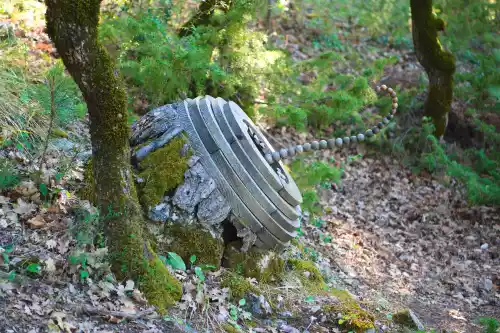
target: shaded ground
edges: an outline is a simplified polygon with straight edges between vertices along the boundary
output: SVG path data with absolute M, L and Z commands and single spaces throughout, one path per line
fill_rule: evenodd
M 460 192 L 459 186 L 445 187 L 433 179 L 412 176 L 410 171 L 390 157 L 372 156 L 347 164 L 341 192 L 330 189 L 319 189 L 321 204 L 331 213 L 321 217 L 322 222 L 320 227 L 310 224 L 306 227 L 307 235 L 300 238 L 305 244 L 323 254 L 330 262 L 350 291 L 370 302 L 374 308 L 391 313 L 400 308 L 412 308 L 429 327 L 445 328 L 462 332 L 475 332 L 480 330 L 472 321 L 483 315 L 500 319 L 500 208 L 469 207 Z M 303 141 L 301 137 L 290 134 L 281 142 Z M 348 154 L 334 154 L 336 161 L 347 161 Z M 331 237 L 331 243 L 319 242 L 327 232 Z M 360 147 L 350 154 L 365 153 L 365 147 Z M 273 133 L 275 139 L 284 134 L 281 130 Z M 324 160 L 328 161 L 328 152 L 324 152 Z

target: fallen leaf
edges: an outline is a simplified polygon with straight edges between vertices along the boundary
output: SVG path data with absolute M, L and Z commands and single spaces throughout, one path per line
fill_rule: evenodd
M 38 215 L 33 218 L 27 221 L 31 228 L 36 229 L 38 229 L 43 227 L 46 225 L 46 221 L 44 219 L 42 215 Z

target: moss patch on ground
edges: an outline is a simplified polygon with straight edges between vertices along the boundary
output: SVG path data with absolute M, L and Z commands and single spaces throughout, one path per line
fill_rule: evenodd
M 309 293 L 318 294 L 324 292 L 327 286 L 321 273 L 312 261 L 303 260 L 299 259 L 290 259 L 287 261 L 287 265 L 290 269 L 294 275 L 298 277 L 302 284 L 307 290 Z
M 225 271 L 222 275 L 221 282 L 221 287 L 225 288 L 229 288 L 231 297 L 234 299 L 240 299 L 244 297 L 246 293 L 251 292 L 255 293 L 259 293 L 258 288 L 250 283 L 246 278 L 233 272 L 229 271 Z
M 276 282 L 281 280 L 285 269 L 285 262 L 277 253 L 270 251 L 266 251 L 260 250 L 254 247 L 247 252 L 240 252 L 241 243 L 237 241 L 232 243 L 228 244 L 224 253 L 224 266 L 243 276 L 257 279 L 259 282 L 264 283 Z
M 188 226 L 171 223 L 165 226 L 164 233 L 168 241 L 168 244 L 159 244 L 160 252 L 176 252 L 187 264 L 192 255 L 196 255 L 196 265 L 214 265 L 218 269 L 220 266 L 224 250 L 224 243 L 222 238 L 214 238 L 210 232 L 206 230 L 201 226 L 196 224 Z
M 160 203 L 166 193 L 180 185 L 184 180 L 184 174 L 188 167 L 188 161 L 192 154 L 191 150 L 181 153 L 184 149 L 184 145 L 188 142 L 185 137 L 176 137 L 165 146 L 147 155 L 139 164 L 138 176 L 143 179 L 143 183 L 139 183 L 139 196 L 141 204 L 145 209 L 150 209 Z
M 336 321 L 336 323 L 351 331 L 358 332 L 364 332 L 368 329 L 374 327 L 375 317 L 367 311 L 361 308 L 358 303 L 351 294 L 345 290 L 334 289 L 330 291 L 331 295 L 336 297 L 339 301 L 339 303 L 323 306 L 322 310 L 327 314 L 330 314 L 332 319 Z M 342 314 L 342 318 L 337 318 L 338 313 Z

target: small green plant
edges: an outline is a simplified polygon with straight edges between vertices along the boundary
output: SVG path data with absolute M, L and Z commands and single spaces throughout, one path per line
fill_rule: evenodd
M 14 169 L 13 163 L 6 159 L 4 160 L 0 160 L 0 191 L 12 188 L 16 186 L 20 181 L 18 171 Z
M 482 325 L 483 329 L 483 333 L 496 333 L 500 332 L 500 322 L 498 319 L 490 317 L 481 317 L 483 318 L 479 318 L 479 323 Z

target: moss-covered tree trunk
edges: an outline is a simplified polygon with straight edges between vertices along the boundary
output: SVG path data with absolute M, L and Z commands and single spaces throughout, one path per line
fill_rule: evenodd
M 217 8 L 222 11 L 227 13 L 233 1 L 229 0 L 206 0 L 201 2 L 200 7 L 199 5 L 198 10 L 192 18 L 181 27 L 178 33 L 180 37 L 188 36 L 192 34 L 192 28 L 204 25 L 209 25 L 211 18 Z
M 127 123 L 127 101 L 123 83 L 108 54 L 98 40 L 98 25 L 101 0 L 46 0 L 47 9 L 46 16 L 48 34 L 54 43 L 67 69 L 80 88 L 86 101 L 90 118 L 90 128 L 93 156 L 93 167 L 95 191 L 98 206 L 106 216 L 105 229 L 108 249 L 111 256 L 113 272 L 121 279 L 130 278 L 136 279 L 151 303 L 162 309 L 174 302 L 172 297 L 179 298 L 181 292 L 179 283 L 173 279 L 164 265 L 153 252 L 143 230 L 144 223 L 133 180 L 130 162 L 129 139 L 129 127 Z
M 419 62 L 424 68 L 428 76 L 429 80 L 428 96 L 425 105 L 425 115 L 431 117 L 436 128 L 435 136 L 440 137 L 444 134 L 447 125 L 448 113 L 450 111 L 453 92 L 453 75 L 455 71 L 455 57 L 449 52 L 444 50 L 438 38 L 438 32 L 444 30 L 444 21 L 436 17 L 432 10 L 432 0 L 410 0 L 412 23 L 413 42 Z

